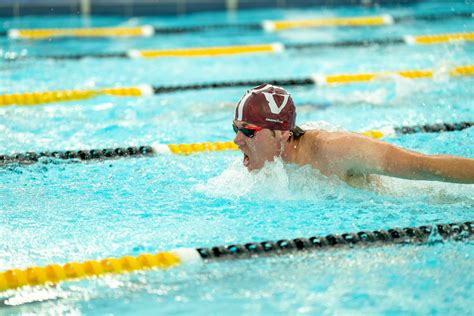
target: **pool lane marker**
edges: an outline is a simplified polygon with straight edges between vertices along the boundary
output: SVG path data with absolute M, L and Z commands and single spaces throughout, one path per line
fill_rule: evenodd
M 264 21 L 261 23 L 239 24 L 223 24 L 205 25 L 181 27 L 156 27 L 148 25 L 135 27 L 110 27 L 55 29 L 11 29 L 6 32 L 0 32 L 0 36 L 5 35 L 12 39 L 40 40 L 67 37 L 79 38 L 110 37 L 114 38 L 133 37 L 148 37 L 153 35 L 190 33 L 215 30 L 223 30 L 228 29 L 259 31 L 276 31 L 292 29 L 304 27 L 340 27 L 378 26 L 389 25 L 395 23 L 411 23 L 415 21 L 435 21 L 456 18 L 473 18 L 472 12 L 447 12 L 446 13 L 410 16 L 393 17 L 386 14 L 375 16 L 342 17 L 320 18 L 296 21 Z
M 9 155 L 0 155 L 0 166 L 4 166 L 12 164 L 21 164 L 25 165 L 37 163 L 42 159 L 50 158 L 64 160 L 71 160 L 75 159 L 81 161 L 106 160 L 124 158 L 129 158 L 148 157 L 166 154 L 186 155 L 199 153 L 221 151 L 238 150 L 237 145 L 230 141 L 226 142 L 209 142 L 189 144 L 158 144 L 142 146 L 133 146 L 125 148 L 113 148 L 81 150 L 71 150 L 55 151 L 18 153 Z M 372 130 L 360 132 L 360 134 L 377 139 L 384 137 L 391 137 L 404 134 L 423 133 L 432 133 L 460 131 L 474 126 L 474 122 L 462 122 L 450 124 L 448 123 L 413 126 L 406 126 L 391 128 L 385 128 L 381 130 Z
M 86 28 L 75 28 L 53 29 L 12 29 L 7 32 L 8 37 L 11 39 L 44 39 L 58 37 L 150 37 L 154 35 L 154 27 L 149 25 L 144 25 L 137 27 L 108 27 Z
M 166 252 L 160 252 L 153 254 L 142 254 L 136 257 L 127 255 L 119 258 L 108 258 L 101 260 L 89 260 L 82 262 L 69 262 L 62 265 L 56 264 L 50 264 L 43 267 L 35 266 L 24 269 L 12 269 L 0 272 L 0 291 L 12 290 L 26 286 L 35 286 L 42 285 L 51 286 L 65 281 L 102 276 L 109 274 L 120 274 L 153 269 L 167 269 L 183 265 L 200 264 L 209 262 L 227 260 L 248 259 L 258 257 L 280 256 L 290 254 L 315 252 L 334 249 L 390 245 L 421 244 L 446 240 L 462 241 L 470 239 L 474 233 L 474 222 L 469 222 L 418 226 L 419 227 L 394 228 L 386 230 L 362 231 L 354 233 L 332 234 L 324 236 L 314 236 L 307 238 L 284 239 L 276 241 L 252 242 L 205 248 L 184 248 Z
M 280 31 L 297 28 L 312 28 L 342 26 L 372 26 L 389 25 L 394 23 L 393 17 L 387 14 L 377 16 L 345 17 L 329 18 L 319 18 L 300 20 L 283 20 L 277 21 L 267 20 L 262 22 L 263 29 L 270 32 Z
M 386 79 L 393 76 L 408 79 L 412 79 L 433 78 L 435 71 L 431 70 L 406 70 L 404 71 L 400 71 L 372 73 L 344 74 L 329 75 L 317 74 L 313 75 L 313 80 L 318 86 L 330 85 L 347 84 L 367 82 L 379 79 Z M 451 76 L 469 76 L 474 75 L 474 65 L 469 65 L 452 68 L 448 73 Z
M 284 48 L 281 43 L 274 43 L 272 44 L 240 45 L 236 46 L 203 47 L 199 48 L 188 48 L 170 49 L 148 50 L 131 50 L 127 52 L 128 57 L 133 58 L 144 58 L 149 59 L 153 58 L 174 57 L 199 57 L 210 56 L 233 55 L 238 54 L 261 53 L 270 53 L 281 52 Z
M 186 155 L 207 152 L 212 152 L 232 150 L 236 150 L 239 148 L 232 141 L 225 142 L 209 142 L 186 144 L 155 144 L 151 145 L 111 148 L 80 150 L 74 150 L 52 151 L 19 153 L 10 155 L 0 155 L 0 166 L 17 163 L 24 164 L 33 164 L 38 162 L 43 158 L 50 158 L 64 160 L 71 160 L 75 159 L 80 161 L 105 160 L 123 158 L 130 158 L 147 157 L 167 154 Z
M 12 29 L 7 32 L 9 39 L 20 39 L 37 40 L 61 37 L 72 37 L 76 38 L 91 37 L 147 37 L 152 36 L 156 33 L 162 33 L 159 29 L 148 25 L 139 27 L 111 27 L 85 28 L 41 29 Z M 256 25 L 249 24 L 248 26 L 252 28 L 257 28 L 268 31 L 277 31 L 290 28 L 313 27 L 346 26 L 354 27 L 361 26 L 376 26 L 389 24 L 393 24 L 393 18 L 388 15 L 382 15 L 380 16 L 373 16 L 324 18 L 296 21 L 265 21 L 260 24 Z M 226 27 L 222 25 L 218 28 L 230 28 L 231 24 Z M 238 28 L 245 27 L 245 25 L 239 25 Z M 211 25 L 209 29 L 216 28 Z M 191 32 L 197 28 L 192 28 Z M 201 30 L 205 30 L 204 26 Z
M 315 74 L 308 78 L 291 79 L 257 80 L 226 82 L 204 83 L 170 86 L 158 86 L 142 85 L 135 87 L 123 87 L 88 90 L 71 90 L 39 92 L 19 93 L 0 95 L 0 106 L 24 105 L 29 106 L 51 103 L 55 102 L 85 100 L 101 95 L 105 95 L 119 97 L 134 97 L 154 95 L 166 93 L 210 89 L 238 87 L 243 87 L 247 88 L 259 85 L 264 82 L 274 85 L 285 86 L 320 86 L 359 83 L 374 81 L 378 79 L 387 80 L 387 78 L 400 77 L 407 79 L 422 79 L 433 78 L 435 72 L 432 70 L 406 70 L 404 71 L 397 71 L 374 73 L 344 74 L 331 75 Z M 452 68 L 447 74 L 454 77 L 474 75 L 474 64 Z
M 460 122 L 456 123 L 440 123 L 420 125 L 395 127 L 394 128 L 390 127 L 383 128 L 379 130 L 373 130 L 363 131 L 359 133 L 376 139 L 387 137 L 395 137 L 399 135 L 403 135 L 421 133 L 438 133 L 460 131 L 474 126 L 474 122 Z
M 8 52 L 4 54 L 4 59 L 8 61 L 23 60 L 28 58 L 39 59 L 74 60 L 78 60 L 86 58 L 119 58 L 138 59 L 175 58 L 209 57 L 226 56 L 240 54 L 279 53 L 285 50 L 298 50 L 333 47 L 356 47 L 360 46 L 364 47 L 374 45 L 394 45 L 398 44 L 421 45 L 467 42 L 474 41 L 474 32 L 468 32 L 464 33 L 435 34 L 423 35 L 407 35 L 401 38 L 383 39 L 352 40 L 348 41 L 321 43 L 290 43 L 288 44 L 280 43 L 241 45 L 183 48 L 167 49 L 143 50 L 132 49 L 126 52 L 87 54 L 49 55 L 38 55 L 34 56 L 20 55 Z
M 121 87 L 86 90 L 71 90 L 55 91 L 35 92 L 0 95 L 0 106 L 17 105 L 34 105 L 68 101 L 74 101 L 90 99 L 98 96 L 105 95 L 117 97 L 134 97 L 149 96 L 154 94 L 153 87 L 146 85 L 140 85 L 135 87 Z
M 404 41 L 408 44 L 428 45 L 433 44 L 437 44 L 451 42 L 470 41 L 474 41 L 474 32 L 468 32 L 464 33 L 456 33 L 444 34 L 422 35 L 415 36 L 411 35 L 404 36 Z

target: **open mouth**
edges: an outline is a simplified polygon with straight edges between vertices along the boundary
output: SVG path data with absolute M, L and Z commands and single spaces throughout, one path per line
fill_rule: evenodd
M 244 153 L 243 156 L 244 156 L 243 159 L 243 165 L 246 167 L 248 167 L 249 163 L 250 163 L 249 158 L 249 156 Z

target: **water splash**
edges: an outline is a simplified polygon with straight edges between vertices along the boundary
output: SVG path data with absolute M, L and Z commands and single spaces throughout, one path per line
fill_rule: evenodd
M 195 189 L 209 197 L 217 198 L 234 199 L 244 197 L 251 199 L 279 201 L 290 200 L 310 200 L 342 198 L 349 195 L 346 191 L 353 189 L 343 184 L 342 188 L 338 188 L 343 183 L 335 177 L 326 177 L 320 174 L 319 170 L 314 169 L 310 166 L 300 166 L 284 163 L 280 158 L 276 158 L 273 162 L 266 162 L 264 166 L 261 170 L 249 172 L 242 164 L 240 160 L 236 160 L 221 174 L 208 180 L 207 183 L 195 186 Z
M 317 129 L 331 132 L 340 131 L 348 131 L 343 128 L 343 127 L 336 124 L 330 123 L 326 121 L 320 120 L 318 121 L 314 121 L 306 122 L 300 125 L 301 128 L 305 130 Z
M 249 172 L 242 164 L 241 160 L 237 159 L 218 176 L 208 179 L 206 183 L 199 184 L 194 187 L 196 191 L 212 198 L 222 198 L 232 200 L 243 198 L 258 201 L 290 201 L 294 200 L 315 201 L 344 201 L 344 203 L 365 203 L 367 199 L 394 199 L 402 203 L 410 201 L 427 203 L 431 205 L 447 205 L 470 206 L 474 205 L 474 200 L 472 196 L 473 185 L 446 183 L 430 181 L 416 181 L 380 176 L 371 176 L 369 181 L 361 187 L 353 187 L 334 176 L 326 177 L 310 166 L 300 166 L 292 164 L 287 164 L 278 158 L 271 162 L 267 162 L 261 170 Z

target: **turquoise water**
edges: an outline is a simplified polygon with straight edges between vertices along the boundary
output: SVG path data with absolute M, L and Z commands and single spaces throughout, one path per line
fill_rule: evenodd
M 168 156 L 78 164 L 61 162 L 0 168 L 0 272 L 7 269 L 161 251 L 181 247 L 201 247 L 354 231 L 471 220 L 474 216 L 474 186 L 383 178 L 383 186 L 357 189 L 309 169 L 273 163 L 257 174 L 247 174 L 238 151 L 186 156 Z M 469 241 L 417 246 L 395 246 L 367 249 L 337 250 L 324 253 L 217 263 L 65 283 L 53 288 L 32 288 L 0 293 L 0 314 L 36 313 L 71 314 L 265 314 L 473 314 L 473 242 Z M 436 69 L 435 80 L 389 80 L 377 83 L 317 88 L 288 88 L 298 106 L 298 123 L 317 122 L 321 125 L 355 131 L 393 126 L 474 120 L 473 78 L 454 78 L 444 75 L 446 68 L 474 63 L 474 47 L 471 43 L 420 47 L 398 46 L 290 51 L 274 54 L 188 59 L 51 61 L 47 60 L 0 61 L 1 93 L 135 85 L 144 83 L 159 85 L 254 79 L 303 78 L 317 72 L 327 74 L 413 69 Z M 0 153 L 62 149 L 96 148 L 157 143 L 184 143 L 231 140 L 234 135 L 230 126 L 234 105 L 246 89 L 233 88 L 168 94 L 141 98 L 98 97 L 90 100 L 58 103 L 35 107 L 0 107 Z M 276 42 L 292 43 L 399 37 L 403 35 L 474 31 L 473 19 L 456 19 L 437 22 L 419 22 L 372 28 L 297 30 L 278 33 L 224 31 L 123 40 L 66 40 L 35 42 L 0 40 L 2 52 L 25 52 L 30 55 L 122 51 L 133 48 L 185 47 Z M 176 18 L 40 18 L 2 19 L 0 27 L 8 28 L 153 24 L 157 26 L 192 25 L 232 22 L 247 23 L 273 19 L 377 14 L 409 15 L 453 10 L 468 11 L 473 3 L 426 2 L 415 6 L 368 9 L 352 8 L 289 10 L 255 10 L 235 14 L 209 13 Z M 426 153 L 442 153 L 474 157 L 474 128 L 458 132 L 439 134 L 414 134 L 385 139 L 394 144 Z

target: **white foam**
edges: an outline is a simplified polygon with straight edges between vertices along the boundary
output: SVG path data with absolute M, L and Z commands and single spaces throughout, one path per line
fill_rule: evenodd
M 388 90 L 384 88 L 381 88 L 372 90 L 364 91 L 356 91 L 352 94 L 351 94 L 349 98 L 354 102 L 361 102 L 368 103 L 374 105 L 386 105 L 390 96 L 390 94 Z
M 394 84 L 393 87 L 393 94 L 387 98 L 387 102 L 393 105 L 405 105 L 407 99 L 412 99 L 414 95 L 431 87 L 433 83 L 428 80 L 415 80 L 403 77 L 399 75 L 394 75 L 391 79 Z
M 441 61 L 441 62 L 437 64 L 435 68 L 433 70 L 433 81 L 440 83 L 444 83 L 449 81 L 451 76 L 450 75 L 450 70 L 454 68 L 455 66 L 449 61 Z
M 95 111 L 99 111 L 108 110 L 114 107 L 112 102 L 107 102 L 105 103 L 100 103 L 94 106 L 93 109 Z
M 380 186 L 379 186 L 377 191 L 382 194 L 417 199 L 421 197 L 426 197 L 426 201 L 430 204 L 459 204 L 474 205 L 474 198 L 472 193 L 474 188 L 474 184 L 460 184 L 435 181 L 417 181 L 381 176 Z
M 431 181 L 415 181 L 375 175 L 366 178 L 356 179 L 349 185 L 334 176 L 329 177 L 322 175 L 319 171 L 310 166 L 301 166 L 283 163 L 280 158 L 272 162 L 267 162 L 260 171 L 248 172 L 242 164 L 242 158 L 240 157 L 219 175 L 210 179 L 205 183 L 199 184 L 193 189 L 211 198 L 220 198 L 232 200 L 265 201 L 314 201 L 335 200 L 350 204 L 364 202 L 368 195 L 375 193 L 384 196 L 392 196 L 415 201 L 421 200 L 433 204 L 447 204 L 472 205 L 474 201 L 472 194 L 474 185 L 446 183 Z M 354 194 L 354 190 L 361 190 L 361 193 Z
M 312 121 L 310 122 L 306 122 L 299 125 L 302 129 L 307 130 L 315 129 L 333 132 L 336 131 L 346 131 L 344 128 L 338 125 L 330 123 L 326 121 Z
M 322 176 L 319 171 L 309 166 L 300 167 L 296 165 L 284 163 L 281 159 L 277 158 L 272 162 L 266 162 L 264 166 L 261 170 L 249 172 L 242 164 L 242 160 L 239 156 L 222 174 L 210 179 L 206 183 L 195 186 L 196 190 L 210 197 L 215 197 L 229 199 L 233 200 L 242 198 L 269 201 L 294 200 L 310 200 L 319 199 L 326 194 L 329 188 L 333 187 L 334 180 L 339 184 L 340 180 Z
M 283 164 L 279 158 L 276 162 L 267 162 L 263 168 L 258 171 L 250 172 L 243 166 L 241 156 L 236 160 L 221 174 L 208 180 L 207 183 L 196 186 L 197 190 L 209 196 L 233 199 L 251 195 L 259 195 L 263 199 L 276 197 L 280 197 L 287 191 L 288 185 L 288 178 L 284 169 Z
M 411 103 L 416 93 L 429 89 L 433 82 L 429 80 L 415 80 L 403 77 L 395 73 L 389 73 L 385 74 L 381 74 L 377 78 L 377 86 L 370 89 L 359 90 L 351 92 L 335 90 L 325 90 L 324 93 L 325 98 L 332 104 L 338 104 L 342 105 L 363 103 L 378 106 L 406 106 L 407 103 Z
M 41 302 L 53 300 L 63 299 L 68 297 L 68 293 L 64 291 L 59 288 L 43 288 L 24 288 L 16 292 L 14 292 L 15 294 L 4 301 L 4 304 L 8 306 L 16 306 L 38 302 Z

